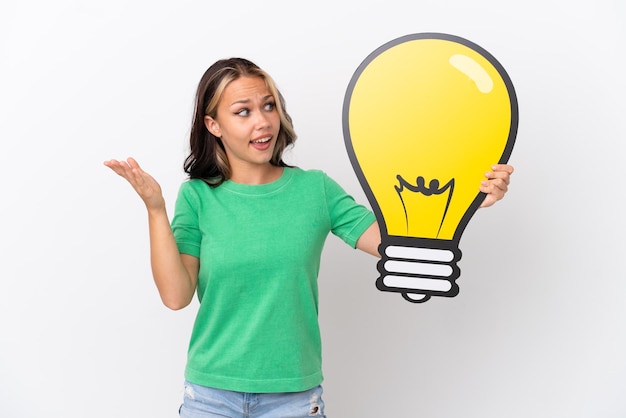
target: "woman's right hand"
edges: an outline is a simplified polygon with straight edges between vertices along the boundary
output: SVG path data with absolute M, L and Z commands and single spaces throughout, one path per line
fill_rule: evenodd
M 188 305 L 193 298 L 196 288 L 199 269 L 199 259 L 193 256 L 179 253 L 177 246 L 165 208 L 165 203 L 161 188 L 154 178 L 142 170 L 137 162 L 133 158 L 129 158 L 125 161 L 110 160 L 103 163 L 116 173 L 127 180 L 144 202 L 148 210 L 148 218 L 150 242 L 150 257 L 153 276 L 163 303 L 171 309 L 180 309 Z
M 138 194 L 145 204 L 148 210 L 165 208 L 165 202 L 162 193 L 161 187 L 153 177 L 141 169 L 136 160 L 131 157 L 126 161 L 110 160 L 104 162 L 104 165 L 110 168 L 116 173 L 127 180 Z

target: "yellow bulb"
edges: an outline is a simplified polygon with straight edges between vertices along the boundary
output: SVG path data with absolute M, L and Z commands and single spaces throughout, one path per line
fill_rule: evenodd
M 484 197 L 478 188 L 485 172 L 496 162 L 506 163 L 512 149 L 517 128 L 517 103 L 512 84 L 501 65 L 483 49 L 464 39 L 444 34 L 415 34 L 396 39 L 377 49 L 363 62 L 351 80 L 344 105 L 344 135 L 353 166 L 378 218 L 382 236 L 379 289 L 400 292 L 409 301 L 426 301 L 431 295 L 454 296 L 459 292 L 455 281 L 460 273 L 456 263 L 460 257 L 458 242 L 464 228 Z

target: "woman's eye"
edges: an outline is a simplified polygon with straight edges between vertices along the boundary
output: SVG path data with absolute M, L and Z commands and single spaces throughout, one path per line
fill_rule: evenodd
M 237 115 L 242 116 L 247 116 L 249 113 L 249 109 L 245 108 L 236 112 Z
M 270 111 L 274 110 L 276 105 L 275 104 L 274 102 L 269 102 L 265 104 L 265 109 L 269 111 Z

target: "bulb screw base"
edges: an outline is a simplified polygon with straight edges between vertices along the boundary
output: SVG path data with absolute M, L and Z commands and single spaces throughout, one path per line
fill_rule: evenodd
M 455 281 L 460 275 L 460 270 L 457 265 L 457 261 L 461 258 L 461 253 L 454 241 L 421 238 L 403 237 L 389 237 L 381 243 L 381 258 L 377 266 L 380 276 L 377 280 L 376 285 L 379 290 L 401 293 L 406 300 L 413 303 L 424 303 L 432 296 L 454 297 L 458 294 L 459 289 Z

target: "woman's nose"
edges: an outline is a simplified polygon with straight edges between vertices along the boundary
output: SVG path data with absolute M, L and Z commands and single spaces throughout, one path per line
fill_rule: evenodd
M 263 111 L 259 111 L 258 113 L 257 111 L 257 117 L 255 123 L 258 128 L 263 128 L 271 126 L 271 119 L 269 114 L 267 114 Z

